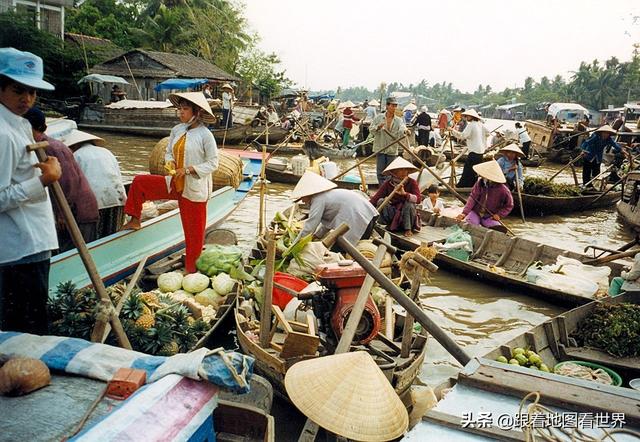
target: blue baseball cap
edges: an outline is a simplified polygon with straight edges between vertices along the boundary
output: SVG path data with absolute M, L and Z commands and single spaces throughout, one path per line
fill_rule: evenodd
M 21 84 L 35 88 L 45 90 L 55 90 L 53 85 L 43 80 L 43 62 L 41 58 L 29 52 L 20 51 L 14 48 L 0 48 L 0 75 L 3 75 Z

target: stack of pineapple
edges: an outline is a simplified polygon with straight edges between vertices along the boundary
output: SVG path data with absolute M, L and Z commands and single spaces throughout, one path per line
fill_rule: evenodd
M 209 330 L 210 325 L 205 318 L 196 319 L 187 307 L 180 302 L 176 302 L 171 296 L 155 291 L 141 293 L 135 290 L 124 303 L 120 318 L 134 350 L 156 355 L 170 356 L 179 352 L 186 352 L 192 349 L 198 341 Z M 77 290 L 71 282 L 58 285 L 56 296 L 49 300 L 50 334 L 89 339 L 95 322 L 97 306 L 97 296 L 92 289 Z M 124 292 L 124 285 L 119 284 L 109 288 L 109 294 L 115 306 Z

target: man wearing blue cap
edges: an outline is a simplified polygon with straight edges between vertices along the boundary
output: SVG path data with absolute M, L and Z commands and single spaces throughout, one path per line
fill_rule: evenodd
M 39 163 L 34 152 L 27 152 L 27 145 L 34 142 L 30 123 L 22 117 L 35 103 L 36 89 L 53 90 L 54 86 L 43 80 L 43 63 L 41 58 L 31 53 L 19 51 L 13 48 L 0 48 L 0 237 L 2 245 L 0 249 L 0 330 L 18 331 L 42 334 L 47 332 L 47 319 L 46 308 L 51 251 L 58 248 L 53 213 L 46 186 L 58 180 L 62 173 L 57 158 L 51 157 L 44 163 Z

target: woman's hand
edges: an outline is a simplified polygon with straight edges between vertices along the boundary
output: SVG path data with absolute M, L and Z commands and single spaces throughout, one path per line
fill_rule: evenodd
M 456 219 L 458 221 L 463 221 L 465 217 L 466 216 L 462 213 L 458 215 L 457 214 Z
M 186 174 L 187 169 L 185 168 L 180 168 L 175 171 L 175 178 L 179 178 L 184 177 L 187 173 Z
M 440 209 L 436 207 L 436 208 L 433 209 L 433 212 L 436 214 L 440 214 Z
M 500 217 L 498 214 L 494 214 L 493 216 L 492 214 L 492 219 L 494 219 L 496 221 L 500 221 L 501 218 Z

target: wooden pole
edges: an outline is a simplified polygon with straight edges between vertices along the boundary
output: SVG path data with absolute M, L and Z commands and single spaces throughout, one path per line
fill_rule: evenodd
M 92 342 L 100 342 L 106 330 L 107 323 L 111 324 L 119 344 L 124 348 L 131 349 L 130 343 L 119 319 L 116 314 L 106 289 L 80 231 L 66 198 L 58 181 L 55 181 L 49 185 L 55 199 L 62 212 L 65 223 L 71 237 L 94 287 L 96 292 L 100 299 L 101 311 L 92 332 L 91 337 Z M 28 152 L 35 152 L 37 157 L 40 162 L 46 162 L 47 160 L 45 149 L 48 145 L 48 141 L 32 144 L 26 147 Z
M 631 251 L 625 251 L 620 253 L 608 255 L 608 256 L 598 258 L 585 261 L 584 264 L 591 265 L 598 265 L 616 260 L 617 259 L 636 256 L 635 255 L 640 251 L 636 249 Z
M 456 160 L 454 153 L 452 141 L 452 135 L 450 130 L 448 135 L 449 139 L 449 144 L 451 155 L 450 168 L 451 172 L 449 180 L 449 185 L 450 183 L 451 187 L 455 188 L 456 184 L 456 176 L 455 172 Z
M 469 355 L 444 331 L 412 300 L 390 280 L 375 266 L 365 257 L 350 243 L 342 237 L 338 237 L 337 244 L 351 256 L 374 280 L 396 300 L 408 313 L 413 315 L 418 322 L 459 362 L 465 366 L 471 359 Z
M 258 232 L 258 236 L 263 235 L 265 228 L 265 209 L 266 187 L 266 156 L 266 145 L 263 145 L 261 170 L 260 177 L 260 192 L 259 209 Z
M 359 161 L 353 166 L 345 170 L 332 179 L 332 181 L 335 181 L 347 174 L 348 172 L 361 165 L 368 160 L 379 154 L 396 144 L 401 143 L 404 138 L 404 135 L 394 140 L 382 149 L 378 151 L 373 153 L 365 158 Z
M 377 209 L 380 214 L 384 208 L 389 204 L 391 200 L 400 189 L 402 188 L 409 178 L 407 175 L 398 185 L 397 184 L 391 193 L 386 197 Z
M 585 210 L 589 208 L 603 197 L 610 192 L 619 184 L 623 181 L 625 180 L 629 173 L 630 172 L 628 172 L 615 183 L 605 191 L 596 198 L 590 202 L 585 206 L 584 206 L 583 210 Z
M 521 177 L 519 173 L 519 166 L 521 165 L 520 160 L 518 157 L 516 160 L 516 179 L 515 179 L 518 198 L 521 217 L 523 223 L 526 223 L 526 219 L 525 219 L 523 202 L 520 183 L 520 179 Z
M 568 164 L 564 166 L 556 172 L 553 176 L 548 179 L 548 181 L 551 181 L 567 168 L 571 166 L 584 156 L 584 152 L 581 152 L 580 154 L 571 160 Z
M 357 167 L 359 175 L 361 180 L 361 184 L 360 187 L 361 189 L 365 194 L 368 193 L 368 184 L 367 184 L 365 176 L 362 169 L 360 165 L 357 166 Z
M 259 339 L 260 337 L 260 344 L 262 348 L 268 348 L 270 345 L 271 315 L 273 290 L 273 285 L 274 269 L 276 249 L 276 241 L 271 233 L 267 233 L 267 247 L 265 265 L 265 274 L 263 288 L 263 304 L 261 309 L 260 328 Z
M 403 329 L 400 357 L 404 358 L 408 358 L 409 356 L 412 342 L 414 318 L 407 310 L 405 318 Z M 410 299 L 416 302 L 419 293 L 421 278 L 420 272 L 416 271 L 412 280 L 411 283 Z
M 610 171 L 610 170 L 616 165 L 612 164 L 605 169 L 605 170 L 594 177 L 589 181 L 588 182 L 583 184 L 583 187 L 585 187 L 592 183 L 596 180 Z M 633 161 L 639 158 L 640 156 L 639 154 L 638 156 L 630 157 L 629 159 L 630 165 L 629 170 L 633 170 Z

